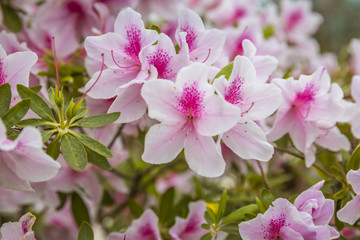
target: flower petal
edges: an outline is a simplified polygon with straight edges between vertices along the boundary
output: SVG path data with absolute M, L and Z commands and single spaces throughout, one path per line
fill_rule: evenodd
M 346 205 L 341 209 L 337 212 L 337 216 L 340 221 L 353 225 L 360 217 L 360 195 L 358 195 L 350 201 L 346 203 Z
M 1 171 L 0 178 L 0 185 L 7 188 L 19 191 L 34 191 L 30 185 L 29 182 L 19 178 L 4 162 L 4 158 L 0 152 L 0 167 Z

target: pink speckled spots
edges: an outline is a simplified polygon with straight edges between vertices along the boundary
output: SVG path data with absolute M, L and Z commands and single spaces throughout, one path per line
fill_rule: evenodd
M 293 30 L 296 25 L 301 21 L 304 16 L 303 15 L 302 9 L 297 9 L 291 13 L 287 21 L 286 26 L 286 30 L 289 31 Z
M 242 86 L 244 82 L 244 80 L 243 78 L 238 76 L 234 81 L 232 81 L 225 94 L 225 100 L 235 105 L 241 103 L 241 102 L 243 99 L 241 95 Z
M 178 110 L 183 113 L 191 120 L 191 119 L 201 117 L 202 112 L 204 108 L 203 104 L 204 92 L 199 91 L 196 85 L 194 83 L 193 85 L 187 86 L 184 88 L 180 96 L 178 97 L 177 98 L 178 102 L 177 107 Z
M 141 49 L 141 43 L 140 45 L 141 37 L 141 30 L 138 26 L 134 25 L 133 25 L 126 27 L 126 31 L 128 43 L 125 47 L 125 53 L 134 59 L 138 59 L 138 56 Z
M 267 228 L 263 229 L 264 235 L 263 234 L 263 239 L 269 240 L 273 240 L 278 239 L 277 237 L 279 236 L 280 230 L 283 227 L 288 225 L 285 222 L 285 218 L 286 218 L 285 214 L 282 214 L 278 217 L 276 217 L 271 219 Z
M 157 70 L 158 74 L 158 78 L 160 78 L 167 79 L 172 72 L 172 71 L 169 66 L 172 58 L 169 54 L 162 49 L 158 49 L 157 51 L 150 55 L 146 57 L 149 64 L 149 65 L 153 65 Z
M 7 83 L 6 82 L 7 75 L 4 73 L 3 68 L 3 63 L 0 59 L 0 85 L 5 84 L 3 83 Z
M 188 26 L 181 27 L 181 31 L 187 33 L 186 37 L 186 41 L 189 47 L 189 51 L 191 52 L 195 49 L 197 48 L 196 39 L 197 39 L 197 35 L 194 29 L 194 27 L 191 27 L 187 25 Z
M 306 106 L 307 107 L 312 103 L 314 99 L 316 94 L 317 94 L 318 90 L 313 84 L 308 83 L 306 86 L 304 91 L 296 93 L 296 97 L 294 102 L 298 107 L 302 106 Z

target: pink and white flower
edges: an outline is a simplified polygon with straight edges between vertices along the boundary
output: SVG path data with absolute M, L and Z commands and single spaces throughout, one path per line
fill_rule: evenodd
M 128 240 L 161 240 L 161 238 L 159 230 L 157 225 L 158 223 L 158 218 L 154 213 L 154 212 L 150 210 L 146 210 L 141 216 L 139 219 L 135 220 L 131 223 L 131 225 L 124 234 L 116 233 L 111 233 L 107 238 L 107 240 L 122 240 L 126 238 Z
M 353 110 L 355 114 L 352 121 L 351 122 L 351 129 L 354 136 L 359 139 L 360 137 L 360 120 L 359 122 L 360 116 L 360 75 L 357 75 L 353 77 L 351 87 L 351 94 L 353 99 L 354 99 L 356 106 Z
M 240 109 L 225 101 L 220 95 L 216 95 L 213 86 L 208 83 L 208 79 L 212 79 L 211 67 L 200 63 L 196 63 L 180 70 L 175 83 L 171 81 L 162 79 L 152 80 L 145 83 L 142 90 L 142 96 L 148 105 L 149 116 L 161 122 L 151 127 L 145 138 L 145 149 L 142 157 L 144 161 L 155 164 L 166 163 L 172 161 L 184 148 L 185 152 L 185 157 L 190 168 L 198 174 L 203 176 L 212 177 L 220 176 L 225 171 L 225 163 L 222 156 L 217 150 L 217 145 L 211 137 L 225 132 L 233 127 L 239 119 L 240 115 Z
M 255 121 L 263 120 L 277 110 L 282 100 L 281 93 L 279 88 L 271 84 L 258 83 L 256 79 L 256 72 L 254 67 L 249 58 L 242 56 L 237 56 L 234 61 L 233 70 L 228 81 L 223 77 L 215 79 L 214 85 L 219 93 L 224 96 L 225 100 L 235 106 L 240 112 L 241 117 L 235 126 L 222 135 L 222 139 L 227 146 L 235 153 L 242 158 L 247 159 L 256 159 L 262 161 L 267 161 L 272 157 L 274 150 L 271 144 L 268 143 L 264 131 L 260 128 Z
M 0 235 L 2 238 L 0 239 L 7 240 L 36 240 L 32 227 L 35 222 L 36 218 L 33 214 L 29 213 L 24 214 L 19 220 L 19 222 L 11 222 L 5 223 L 1 226 L 0 231 Z
M 32 127 L 28 127 L 24 128 L 18 137 L 14 141 L 7 139 L 6 129 L 2 121 L 0 119 L 0 167 L 1 171 L 0 178 L 0 184 L 7 188 L 24 191 L 33 191 L 33 190 L 29 182 L 40 182 L 48 180 L 54 177 L 57 173 L 60 167 L 59 163 L 55 161 L 41 149 L 43 145 L 40 132 L 36 129 Z

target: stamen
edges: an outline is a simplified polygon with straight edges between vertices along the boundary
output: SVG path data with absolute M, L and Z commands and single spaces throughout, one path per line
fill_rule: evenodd
M 324 130 L 330 130 L 336 126 L 336 122 L 335 124 L 329 127 L 319 127 L 319 129 Z
M 210 55 L 211 49 L 209 47 L 208 52 L 208 54 L 206 58 L 202 63 L 205 63 L 208 59 Z
M 128 66 L 126 67 L 122 66 L 117 63 L 114 57 L 113 50 L 111 50 L 111 55 L 112 59 L 116 65 L 117 66 L 120 68 L 129 68 L 137 66 L 135 65 Z
M 254 105 L 254 102 L 252 102 L 250 107 L 245 111 L 241 113 L 241 116 L 243 116 L 243 115 L 248 113 Z
M 57 85 L 57 92 L 59 98 L 59 88 L 60 90 L 59 81 L 59 74 L 58 67 L 57 58 L 55 46 L 55 38 L 53 35 L 52 40 L 52 45 L 54 57 L 54 61 L 56 73 Z
M 309 106 L 307 110 L 307 112 L 305 116 L 302 117 L 305 119 L 308 117 L 310 110 L 311 106 Z
M 102 60 L 102 64 L 99 76 L 97 78 L 90 88 L 85 92 L 75 104 L 72 109 L 73 111 L 76 106 L 86 95 L 95 85 L 97 83 L 101 76 L 104 68 L 104 53 L 101 54 Z

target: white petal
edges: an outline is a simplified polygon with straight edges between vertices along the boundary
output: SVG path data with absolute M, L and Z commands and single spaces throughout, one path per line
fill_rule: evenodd
M 347 202 L 345 206 L 337 212 L 337 216 L 340 221 L 353 225 L 360 217 L 360 194 L 353 199 L 351 201 Z

